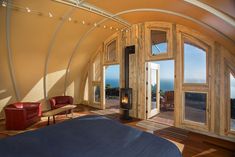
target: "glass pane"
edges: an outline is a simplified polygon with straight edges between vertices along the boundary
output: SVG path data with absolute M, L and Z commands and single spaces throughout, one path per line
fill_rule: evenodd
M 110 65 L 105 67 L 105 108 L 119 108 L 120 104 L 119 91 L 120 71 L 120 66 L 118 65 Z
M 100 94 L 100 87 L 101 86 L 97 85 L 95 86 L 94 87 L 94 101 L 96 102 L 100 102 L 101 95 Z
M 206 123 L 206 112 L 207 98 L 207 94 L 205 93 L 199 93 L 185 92 L 185 120 L 196 121 L 194 122 Z
M 116 40 L 112 41 L 107 47 L 107 60 L 110 61 L 115 61 L 116 59 Z
M 164 53 L 168 52 L 167 51 L 167 33 L 165 31 L 155 30 L 151 30 L 151 47 L 152 55 L 156 55 Z
M 206 72 L 207 74 L 206 52 L 205 50 L 187 41 L 184 44 L 184 83 L 206 83 L 207 79 L 206 79 L 207 77 Z
M 156 109 L 156 103 L 157 97 L 156 99 L 157 85 L 157 70 L 153 69 L 151 69 L 151 109 Z
M 230 94 L 231 110 L 231 127 L 230 125 L 231 130 L 235 131 L 235 78 L 230 72 Z
M 88 101 L 88 76 L 85 83 L 84 94 L 84 100 Z
M 100 60 L 101 56 L 100 58 L 100 52 L 96 57 L 94 62 L 93 65 L 93 81 L 100 81 L 101 79 L 101 67 Z

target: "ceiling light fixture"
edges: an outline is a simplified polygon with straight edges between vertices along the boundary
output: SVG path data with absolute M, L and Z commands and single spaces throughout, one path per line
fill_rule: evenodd
M 70 21 L 72 21 L 72 18 L 70 17 L 67 19 Z
M 117 31 L 120 29 L 116 28 L 116 32 Z
M 105 25 L 102 27 L 105 29 L 108 27 Z
M 27 6 L 26 9 L 28 13 L 31 12 L 31 11 Z
M 85 21 L 83 19 L 82 24 L 85 24 Z
M 114 29 L 112 28 L 114 27 L 110 27 L 110 30 Z
M 95 28 L 97 25 L 97 23 L 94 23 Z

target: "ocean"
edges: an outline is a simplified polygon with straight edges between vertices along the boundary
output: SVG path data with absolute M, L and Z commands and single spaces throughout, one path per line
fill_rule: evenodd
M 164 79 L 160 80 L 160 90 L 165 91 L 169 91 L 174 90 L 174 80 L 171 80 Z M 106 85 L 109 84 L 110 84 L 112 88 L 119 87 L 119 79 L 106 79 Z

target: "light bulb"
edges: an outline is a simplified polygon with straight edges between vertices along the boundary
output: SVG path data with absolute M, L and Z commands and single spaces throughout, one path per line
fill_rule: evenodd
M 31 12 L 31 11 L 27 6 L 26 9 L 28 13 Z
M 3 1 L 2 4 L 3 7 L 6 7 L 7 6 L 7 2 L 5 1 Z
M 52 18 L 53 16 L 51 12 L 49 12 L 49 17 Z

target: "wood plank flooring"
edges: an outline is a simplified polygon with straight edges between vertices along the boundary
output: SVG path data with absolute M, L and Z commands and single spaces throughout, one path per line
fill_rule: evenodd
M 170 126 L 169 127 L 154 131 L 153 134 L 159 136 L 160 136 L 169 140 L 176 144 L 182 152 L 183 157 L 235 157 L 235 143 L 204 135 L 177 128 Z M 131 120 L 133 121 L 126 121 L 120 120 L 119 115 L 119 114 L 111 114 L 107 115 L 104 116 L 106 116 L 113 119 L 118 121 L 124 124 L 145 131 L 149 131 L 144 128 L 142 128 L 138 126 L 136 126 L 137 123 L 141 121 L 142 120 L 136 119 Z M 84 105 L 83 105 L 79 105 L 75 112 L 75 116 L 80 116 L 84 115 L 93 114 L 95 114 L 90 111 L 98 110 Z M 15 134 L 10 131 L 6 131 L 4 125 L 4 121 L 0 121 L 0 138 L 4 138 L 8 136 L 14 135 Z M 44 127 L 46 126 L 46 121 L 41 121 L 40 124 L 35 124 L 35 127 L 32 127 L 28 130 Z M 58 122 L 63 122 L 61 121 L 67 120 L 62 116 L 58 116 L 57 119 Z M 17 134 L 17 132 L 14 133 Z

